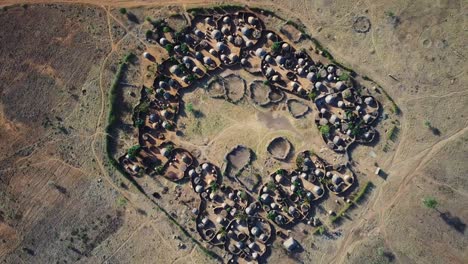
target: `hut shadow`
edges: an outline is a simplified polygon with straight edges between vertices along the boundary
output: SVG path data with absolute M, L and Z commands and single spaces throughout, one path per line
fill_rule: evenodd
M 448 212 L 440 213 L 440 216 L 445 223 L 454 229 L 458 232 L 462 234 L 464 234 L 465 233 L 466 225 L 459 217 L 452 215 L 450 212 L 446 211 Z

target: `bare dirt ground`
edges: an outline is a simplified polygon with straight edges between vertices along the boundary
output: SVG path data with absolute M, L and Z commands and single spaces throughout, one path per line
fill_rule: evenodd
M 188 6 L 221 3 L 217 1 L 61 1 L 78 5 L 32 5 L 52 1 L 27 1 L 28 7 L 14 7 L 0 12 L 0 58 L 0 95 L 0 258 L 6 263 L 36 263 L 57 262 L 146 263 L 162 259 L 164 263 L 200 263 L 209 261 L 168 219 L 107 165 L 104 156 L 104 129 L 106 117 L 108 88 L 123 47 L 130 43 L 142 46 L 139 28 L 120 17 L 115 7 L 134 7 L 136 13 L 146 8 L 173 5 Z M 384 137 L 375 148 L 364 146 L 356 148 L 351 155 L 356 162 L 377 162 L 386 173 L 386 177 L 375 176 L 372 171 L 363 171 L 376 185 L 365 202 L 351 212 L 350 219 L 332 231 L 340 235 L 311 237 L 306 254 L 318 263 L 466 263 L 468 240 L 463 224 L 468 223 L 468 162 L 468 105 L 466 33 L 468 29 L 466 21 L 467 5 L 463 0 L 415 1 L 274 1 L 246 1 L 245 4 L 267 8 L 288 19 L 301 19 L 313 37 L 321 41 L 337 59 L 360 73 L 371 77 L 384 87 L 402 109 L 401 130 L 389 151 L 383 152 Z M 358 16 L 366 16 L 372 24 L 368 33 L 356 33 L 351 26 Z M 429 196 L 435 197 L 439 203 L 437 210 L 424 207 L 421 200 Z M 272 258 L 271 262 L 294 262 L 283 254 Z M 0 1 L 0 5 L 12 5 L 20 1 Z M 423 124 L 427 119 L 436 130 L 429 129 Z M 184 250 L 177 250 L 179 242 L 187 246 Z M 223 142 L 219 136 L 215 142 Z

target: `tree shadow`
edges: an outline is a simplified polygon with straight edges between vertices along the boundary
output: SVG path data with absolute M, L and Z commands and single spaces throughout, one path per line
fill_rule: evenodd
M 431 132 L 435 135 L 438 136 L 442 135 L 441 134 L 441 131 L 437 128 L 433 127 L 430 127 Z
M 440 216 L 445 223 L 460 233 L 463 234 L 465 233 L 466 225 L 459 217 L 455 216 L 453 216 L 450 212 L 446 211 L 448 212 L 440 213 Z

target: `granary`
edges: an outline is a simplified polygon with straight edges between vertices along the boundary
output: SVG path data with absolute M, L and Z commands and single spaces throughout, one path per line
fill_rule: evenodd
M 186 56 L 185 55 L 182 59 L 182 62 L 185 63 L 192 63 L 192 61 L 190 57 Z
M 213 21 L 212 17 L 206 17 L 205 19 L 205 23 L 209 24 L 213 22 Z
M 334 96 L 330 94 L 325 97 L 325 101 L 327 104 L 331 104 L 334 100 Z
M 365 98 L 364 102 L 368 105 L 370 105 L 374 103 L 374 101 L 372 97 L 369 97 Z
M 343 177 L 345 182 L 349 184 L 352 184 L 353 182 L 353 178 L 349 175 L 344 175 L 344 177 Z
M 317 79 L 317 75 L 316 77 L 315 72 L 309 72 L 307 75 L 307 80 L 312 81 L 310 82 L 315 82 Z
M 152 59 L 153 57 L 150 53 L 146 52 L 144 52 L 143 55 L 146 59 Z
M 223 21 L 222 19 L 223 23 L 230 23 L 231 22 L 231 18 L 228 16 L 223 17 Z
M 150 114 L 149 119 L 150 122 L 154 123 L 158 121 L 158 117 L 157 115 L 153 113 L 154 114 Z
M 193 72 L 200 75 L 204 72 L 196 66 L 192 69 L 192 73 Z
M 255 51 L 256 56 L 261 57 L 259 58 L 263 58 L 266 54 L 266 51 L 262 48 L 257 48 L 256 53 Z
M 265 193 L 260 196 L 262 197 L 260 197 L 263 202 L 267 203 L 270 199 L 270 195 L 266 193 Z
M 258 227 L 255 226 L 251 228 L 251 234 L 255 236 L 258 236 L 259 235 L 261 231 Z
M 339 121 L 339 119 L 334 113 L 332 116 L 331 114 L 330 120 L 329 118 L 330 123 L 334 124 Z
M 161 38 L 159 42 L 162 46 L 163 44 L 163 46 L 168 44 L 169 43 L 167 39 L 165 38 Z
M 211 36 L 212 38 L 217 40 L 222 38 L 222 34 L 221 31 L 217 30 L 213 30 L 211 34 Z
M 236 36 L 234 40 L 234 44 L 237 46 L 241 46 L 243 43 L 243 38 L 239 36 Z
M 338 185 L 343 182 L 343 180 L 339 175 L 335 174 L 332 177 L 332 182 L 334 185 Z
M 197 37 L 202 38 L 204 37 L 204 33 L 200 30 L 199 29 L 195 29 L 195 31 L 194 32 Z
M 251 16 L 249 16 L 247 21 L 248 21 L 249 24 L 253 25 L 257 23 L 258 21 L 255 17 Z
M 364 122 L 369 123 L 371 121 L 372 117 L 370 114 L 365 114 L 363 118 Z
M 322 83 L 323 82 L 316 82 L 315 84 L 315 88 L 319 90 L 323 88 L 324 87 Z
M 206 64 L 212 64 L 213 62 L 211 58 L 209 57 L 205 57 L 207 56 L 203 57 L 203 62 Z
M 188 173 L 190 177 L 198 176 L 197 175 L 197 174 L 195 170 L 193 169 L 191 169 L 191 171 L 190 169 Z
M 280 174 L 276 174 L 275 177 L 276 182 L 281 183 L 281 182 L 283 178 L 284 177 Z
M 275 58 L 276 63 L 282 65 L 280 64 L 284 64 L 285 60 L 283 56 L 279 55 Z
M 180 75 L 178 74 L 180 74 L 180 71 L 178 65 L 172 65 L 169 70 L 172 74 Z
M 236 63 L 237 62 L 239 58 L 237 54 L 231 53 L 232 54 L 228 54 L 230 55 L 228 56 L 230 60 L 232 63 Z
M 271 75 L 275 74 L 275 70 L 274 72 L 273 68 L 270 67 L 269 66 L 265 72 L 265 75 L 268 77 L 273 76 Z
M 227 49 L 227 46 L 222 42 L 217 42 L 216 47 L 216 49 L 220 52 L 221 52 L 226 49 Z
M 249 37 L 252 35 L 252 29 L 246 26 L 244 26 L 243 28 L 242 26 L 241 32 L 244 36 Z
M 283 244 L 284 248 L 289 251 L 293 251 L 297 246 L 298 245 L 296 241 L 297 240 L 295 240 L 291 237 L 287 239 L 283 242 Z
M 159 82 L 159 87 L 162 88 L 168 88 L 168 84 L 166 82 L 162 81 Z
M 335 86 L 337 90 L 338 89 L 340 91 L 341 91 L 347 88 L 345 84 L 343 83 L 345 82 L 339 81 L 338 81 Z
M 314 186 L 312 192 L 317 196 L 321 196 L 323 193 L 323 189 L 319 186 Z
M 302 76 L 305 72 L 303 68 L 301 67 L 300 66 L 297 70 L 298 75 Z
M 225 35 L 228 35 L 230 32 L 230 30 L 228 26 L 224 26 L 221 28 L 221 32 Z

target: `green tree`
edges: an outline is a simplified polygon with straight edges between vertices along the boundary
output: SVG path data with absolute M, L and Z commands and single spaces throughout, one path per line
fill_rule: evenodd
M 190 102 L 188 103 L 187 104 L 185 108 L 187 112 L 194 113 L 194 108 L 192 103 Z
M 170 53 L 173 51 L 174 47 L 172 44 L 167 44 L 165 47 L 165 48 L 169 54 Z
M 145 33 L 146 38 L 150 38 L 152 35 L 153 34 L 152 30 L 147 30 Z
M 120 8 L 119 11 L 121 14 L 127 14 L 127 9 L 125 8 Z
M 320 129 L 320 133 L 326 136 L 328 136 L 330 132 L 330 126 L 327 124 L 325 125 L 320 126 L 319 131 Z
M 163 32 L 166 33 L 171 32 L 171 28 L 166 26 L 164 27 L 163 28 Z
M 186 43 L 182 43 L 181 46 L 181 50 L 184 54 L 185 53 L 189 52 L 189 48 L 187 44 Z
M 308 97 L 311 101 L 315 101 L 316 97 L 318 96 L 317 92 L 315 90 L 311 90 L 313 91 L 309 92 Z
M 272 45 L 271 50 L 274 52 L 280 51 L 279 50 L 281 46 L 281 43 L 279 42 L 274 42 Z
M 431 128 L 432 126 L 431 122 L 427 120 L 425 120 L 424 124 L 427 128 Z
M 141 148 L 141 146 L 139 145 L 135 145 L 131 147 L 130 147 L 127 152 L 128 156 L 131 158 L 135 158 L 136 156 L 139 152 Z
M 423 199 L 423 204 L 428 208 L 432 209 L 436 209 L 438 204 L 437 200 L 433 197 L 427 197 Z

